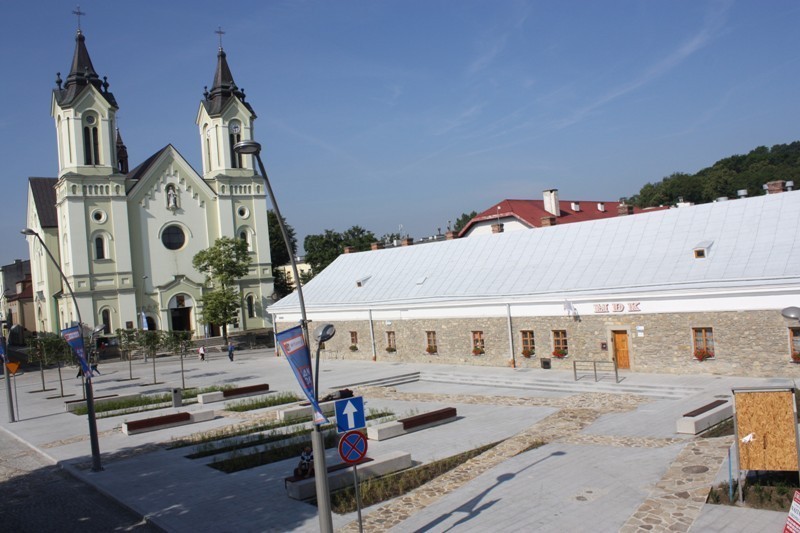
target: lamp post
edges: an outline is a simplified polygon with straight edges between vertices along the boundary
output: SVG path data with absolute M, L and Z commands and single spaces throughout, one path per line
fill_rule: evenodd
M 289 237 L 267 174 L 260 155 L 261 147 L 260 143 L 252 140 L 245 140 L 235 144 L 233 148 L 236 153 L 254 156 L 258 164 L 265 183 L 266 192 L 272 204 L 290 260 L 291 267 L 296 284 L 301 316 L 301 326 L 306 345 L 309 346 L 308 322 L 302 288 L 295 258 L 291 246 Z M 314 458 L 315 480 L 319 517 L 320 532 L 329 533 L 333 531 L 324 442 L 319 425 L 315 425 L 312 434 L 312 447 Z M 317 354 L 316 369 L 314 377 L 315 389 L 315 400 L 319 401 L 318 394 L 319 370 L 319 355 Z
M 87 407 L 87 415 L 89 426 L 89 430 L 92 459 L 92 465 L 91 470 L 94 472 L 102 471 L 98 437 L 93 392 L 92 380 L 89 378 L 84 382 Z M 60 266 L 39 234 L 31 228 L 24 228 L 21 233 L 27 236 L 34 236 L 39 242 L 57 269 L 62 279 L 68 290 L 74 305 L 78 321 L 78 326 L 81 336 L 83 336 L 82 323 L 79 306 L 70 283 Z

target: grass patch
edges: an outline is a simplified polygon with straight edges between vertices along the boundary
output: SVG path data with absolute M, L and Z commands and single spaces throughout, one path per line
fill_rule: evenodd
M 287 432 L 271 432 L 265 435 L 259 435 L 234 444 L 225 444 L 218 446 L 209 446 L 199 450 L 188 457 L 193 458 L 205 457 L 222 453 L 233 452 L 230 457 L 213 461 L 208 466 L 227 473 L 235 472 L 299 456 L 304 447 L 310 445 L 310 441 L 303 440 L 283 446 L 275 447 L 268 447 L 267 444 L 310 435 L 312 429 L 306 428 L 300 428 L 295 431 Z M 367 421 L 394 415 L 391 411 L 370 409 L 367 415 Z M 331 432 L 324 437 L 325 447 L 329 448 L 338 445 L 338 437 L 335 433 Z M 265 447 L 261 450 L 245 454 L 236 451 L 242 448 L 256 446 L 264 443 Z M 333 424 L 321 426 L 323 433 L 334 428 Z M 282 425 L 296 425 L 298 421 L 293 421 Z
M 286 392 L 282 392 L 277 394 L 273 394 L 260 398 L 247 399 L 229 403 L 224 406 L 226 410 L 237 412 L 242 412 L 296 402 L 302 399 L 294 393 Z
M 700 433 L 698 436 L 704 438 L 712 438 L 733 435 L 734 433 L 734 422 L 732 417 L 719 423 Z
M 540 447 L 546 444 L 544 441 L 535 441 L 527 447 L 516 454 L 517 455 L 527 452 Z
M 748 479 L 744 489 L 744 506 L 748 508 L 788 512 L 792 504 L 794 492 L 799 489 L 797 472 L 768 472 L 761 474 L 757 477 Z M 738 492 L 734 492 L 734 502 L 729 501 L 729 483 L 725 482 L 709 490 L 708 503 L 723 505 L 740 505 Z
M 170 392 L 161 394 L 143 395 L 138 397 L 124 398 L 95 404 L 95 413 L 99 418 L 123 415 L 142 411 L 158 409 L 172 404 L 172 396 Z M 231 384 L 223 386 L 213 386 L 201 388 L 192 388 L 184 389 L 182 393 L 182 398 L 185 403 L 195 403 L 198 395 L 202 393 L 221 391 L 232 388 Z M 87 414 L 87 408 L 83 406 L 75 409 L 72 413 L 78 415 L 83 415 Z
M 363 481 L 359 485 L 362 507 L 366 507 L 401 496 L 450 471 L 499 444 L 496 442 L 421 466 L 386 476 Z M 357 511 L 354 488 L 350 487 L 331 494 L 331 506 L 333 511 L 339 514 Z

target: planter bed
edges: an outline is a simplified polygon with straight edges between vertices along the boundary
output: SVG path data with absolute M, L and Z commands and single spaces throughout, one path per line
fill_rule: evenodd
M 259 384 L 248 386 L 240 387 L 213 392 L 198 394 L 197 401 L 201 404 L 207 404 L 232 399 L 265 394 L 269 392 L 269 384 Z
M 409 417 L 395 421 L 380 424 L 367 428 L 367 434 L 369 439 L 379 441 L 389 439 L 423 429 L 450 422 L 457 418 L 457 412 L 456 408 L 450 407 L 445 408 Z
M 193 413 L 181 412 L 122 423 L 122 430 L 126 435 L 130 435 L 169 428 L 194 423 L 212 420 L 214 417 L 214 411 L 201 411 Z

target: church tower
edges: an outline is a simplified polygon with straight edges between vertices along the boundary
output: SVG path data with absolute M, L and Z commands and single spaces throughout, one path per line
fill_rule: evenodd
M 229 176 L 252 176 L 254 167 L 252 157 L 236 154 L 232 148 L 238 141 L 253 139 L 253 122 L 256 116 L 250 104 L 246 102 L 244 90 L 238 87 L 234 81 L 223 49 L 220 45 L 217 56 L 217 65 L 212 87 L 210 91 L 206 88 L 196 121 L 199 128 L 203 166 L 203 178 L 207 180 L 212 179 L 222 174 Z
M 59 72 L 56 81 L 57 87 L 53 92 L 51 115 L 54 117 L 58 144 L 59 178 L 68 173 L 96 176 L 107 176 L 115 172 L 117 164 L 115 125 L 118 106 L 112 93 L 108 91 L 109 85 L 106 76 L 101 80 L 94 68 L 85 44 L 85 37 L 79 28 L 75 39 L 76 44 L 70 72 L 64 84 Z

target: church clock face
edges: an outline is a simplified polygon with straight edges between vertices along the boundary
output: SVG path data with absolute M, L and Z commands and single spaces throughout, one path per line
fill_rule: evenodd
M 230 133 L 234 134 L 235 135 L 240 133 L 240 125 L 237 123 L 234 123 L 230 124 L 229 129 Z

